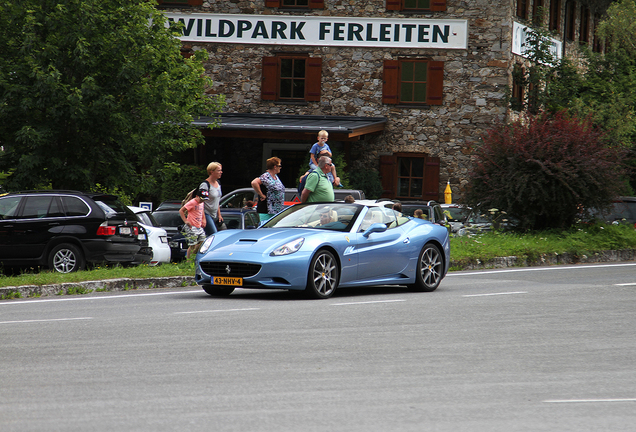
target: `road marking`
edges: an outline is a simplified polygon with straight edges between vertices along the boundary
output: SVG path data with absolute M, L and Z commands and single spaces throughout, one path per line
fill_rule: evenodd
M 615 284 L 615 286 L 635 286 L 636 284 L 636 282 L 632 283 L 627 283 Z
M 340 303 L 332 304 L 332 306 L 349 305 L 371 304 L 376 303 L 384 303 L 399 302 L 403 302 L 406 300 L 402 299 L 398 299 L 396 300 L 388 300 L 376 301 L 356 302 Z
M 70 298 L 45 299 L 37 300 L 24 299 L 23 301 L 13 300 L 5 302 L 0 302 L 0 306 L 13 305 L 20 305 L 36 303 L 49 302 L 75 301 L 92 300 L 100 300 L 122 298 L 141 296 L 150 296 L 169 295 L 180 294 L 199 293 L 203 293 L 202 289 L 193 291 L 179 291 L 175 292 L 153 293 L 141 293 L 117 295 L 105 296 L 76 297 Z
M 609 402 L 636 402 L 636 398 L 625 398 L 623 399 L 582 399 L 560 400 L 544 400 L 543 403 L 586 403 Z
M 5 324 L 26 323 L 47 322 L 64 321 L 85 320 L 91 320 L 94 318 L 90 317 L 81 317 L 79 318 L 74 318 L 54 319 L 50 319 L 30 320 L 10 321 L 6 321 L 0 322 L 0 324 Z
M 636 266 L 636 263 L 626 263 L 622 264 L 589 265 L 573 266 L 562 266 L 540 267 L 532 267 L 516 269 L 505 269 L 487 270 L 467 273 L 459 272 L 450 272 L 445 276 L 457 276 L 480 275 L 498 273 L 518 272 L 535 271 L 545 271 L 564 270 L 581 269 L 600 268 L 611 267 L 632 266 Z
M 178 312 L 173 313 L 175 314 L 191 314 L 204 313 L 225 312 L 247 311 L 260 310 L 260 308 L 242 308 L 240 309 L 232 309 L 210 310 L 196 311 Z
M 467 295 L 463 295 L 463 297 L 471 297 L 490 296 L 504 295 L 519 294 L 526 294 L 529 292 L 504 292 L 500 293 L 491 293 L 481 294 Z

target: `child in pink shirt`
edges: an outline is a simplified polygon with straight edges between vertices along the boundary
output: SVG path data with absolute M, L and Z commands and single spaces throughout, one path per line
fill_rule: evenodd
M 195 197 L 180 208 L 179 212 L 184 223 L 184 228 L 183 233 L 188 242 L 189 246 L 186 257 L 189 258 L 196 254 L 202 243 L 206 237 L 204 229 L 206 225 L 206 219 L 204 215 L 204 201 L 209 199 L 209 194 L 207 190 L 200 189 Z

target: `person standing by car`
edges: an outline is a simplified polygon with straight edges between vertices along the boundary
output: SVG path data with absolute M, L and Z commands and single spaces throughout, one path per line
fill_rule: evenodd
M 312 172 L 307 176 L 306 183 L 301 195 L 301 202 L 333 202 L 335 198 L 333 187 L 326 174 L 331 171 L 332 161 L 330 157 L 323 156 L 318 159 L 318 165 L 319 169 Z
M 205 217 L 206 221 L 205 228 L 205 234 L 208 236 L 216 233 L 223 224 L 223 219 L 219 204 L 222 193 L 221 186 L 219 180 L 222 175 L 222 165 L 217 162 L 212 162 L 207 166 L 207 171 L 209 175 L 207 179 L 202 182 L 199 187 L 199 191 L 207 191 L 209 199 L 205 201 Z
M 259 177 L 255 178 L 251 183 L 252 187 L 259 196 L 259 200 L 257 210 L 261 221 L 266 220 L 284 209 L 285 189 L 278 175 L 282 166 L 280 157 L 273 157 L 266 160 L 266 172 Z M 262 191 L 264 185 L 265 192 Z
M 203 190 L 199 190 L 194 198 L 181 207 L 179 211 L 181 218 L 185 224 L 183 232 L 184 236 L 187 240 L 189 246 L 186 256 L 189 260 L 198 250 L 203 241 L 205 241 L 206 236 L 204 228 L 206 225 L 206 219 L 204 211 L 204 201 L 209 200 L 209 195 L 207 191 Z

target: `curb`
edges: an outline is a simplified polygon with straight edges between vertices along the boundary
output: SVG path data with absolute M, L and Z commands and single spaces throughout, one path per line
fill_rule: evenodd
M 0 299 L 43 297 L 46 296 L 83 294 L 106 291 L 112 292 L 160 288 L 172 288 L 192 286 L 197 286 L 193 276 L 178 276 L 174 277 L 142 278 L 123 278 L 93 281 L 44 285 L 36 285 L 14 286 L 0 288 Z M 535 259 L 513 256 L 499 257 L 484 261 L 476 260 L 459 262 L 451 260 L 451 267 L 453 271 L 486 269 L 549 266 L 572 264 L 582 264 L 608 262 L 617 262 L 636 261 L 636 249 L 627 249 L 596 252 L 589 255 L 576 255 L 567 253 L 557 254 L 544 254 Z
M 607 262 L 615 262 L 636 261 L 636 249 L 628 249 L 624 250 L 614 250 L 595 252 L 588 255 L 577 255 L 568 253 L 556 254 L 544 254 L 534 259 L 525 257 L 510 256 L 506 257 L 499 257 L 484 261 L 478 260 L 458 262 L 451 260 L 451 267 L 454 271 L 517 267 L 525 267 L 548 266 L 572 264 L 583 264 Z
M 124 278 L 56 284 L 44 285 L 30 285 L 6 287 L 0 288 L 0 298 L 26 298 L 73 294 L 86 294 L 92 292 L 101 292 L 110 291 L 114 292 L 146 289 L 163 288 L 171 288 L 193 286 L 197 285 L 192 276 L 178 276 L 174 277 L 142 278 Z

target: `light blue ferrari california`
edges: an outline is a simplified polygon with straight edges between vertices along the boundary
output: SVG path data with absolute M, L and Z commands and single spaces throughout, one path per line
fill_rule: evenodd
M 407 217 L 393 210 L 375 204 L 312 203 L 295 205 L 286 209 L 255 230 L 225 230 L 208 237 L 201 247 L 196 259 L 196 281 L 211 296 L 225 296 L 231 294 L 235 288 L 251 288 L 303 290 L 312 298 L 330 298 L 338 288 L 383 285 L 405 285 L 415 291 L 434 291 L 448 271 L 450 259 L 449 233 L 446 228 L 423 220 Z

